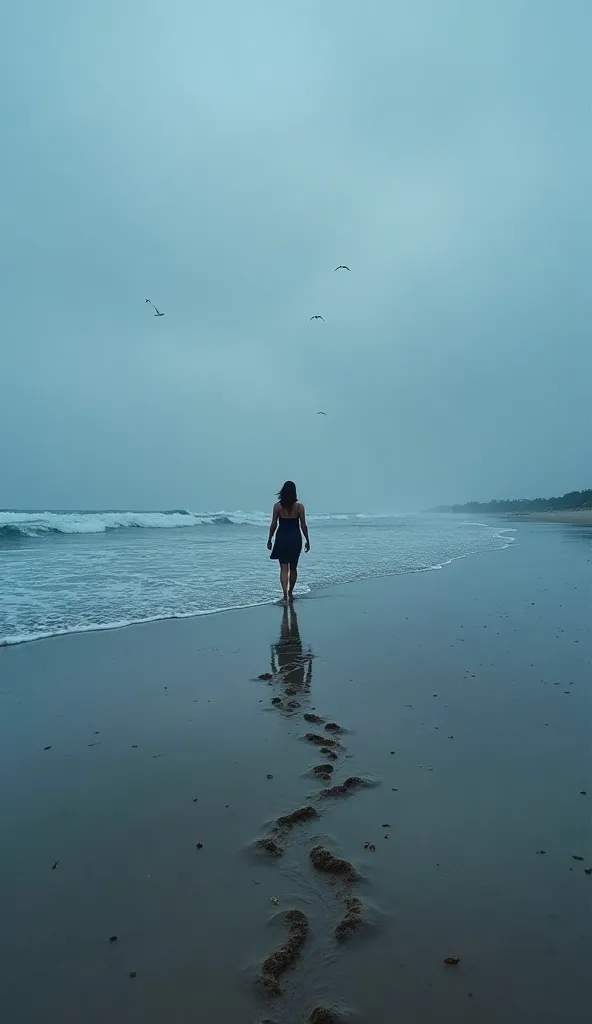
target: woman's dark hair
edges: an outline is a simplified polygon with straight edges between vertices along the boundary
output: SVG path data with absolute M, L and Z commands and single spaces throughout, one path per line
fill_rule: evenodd
M 286 481 L 278 493 L 279 501 L 283 508 L 290 510 L 298 500 L 297 495 L 296 486 L 293 481 Z

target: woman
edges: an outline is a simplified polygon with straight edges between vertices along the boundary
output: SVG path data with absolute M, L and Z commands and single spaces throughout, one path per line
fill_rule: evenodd
M 286 480 L 278 495 L 279 501 L 274 505 L 267 546 L 271 553 L 271 559 L 277 559 L 280 563 L 280 577 L 284 602 L 292 600 L 294 588 L 297 580 L 297 566 L 302 547 L 302 533 L 306 542 L 305 551 L 310 552 L 310 543 L 304 505 L 298 501 L 295 483 Z M 277 534 L 272 548 L 272 542 L 277 528 Z

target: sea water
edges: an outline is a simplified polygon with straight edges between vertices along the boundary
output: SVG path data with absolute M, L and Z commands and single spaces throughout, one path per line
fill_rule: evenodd
M 266 547 L 269 516 L 264 513 L 227 512 L 207 513 L 175 510 L 163 512 L 103 511 L 38 512 L 0 511 L 0 644 L 10 644 L 63 633 L 115 627 L 163 618 L 195 615 L 271 602 L 280 596 L 277 562 L 271 562 Z M 509 546 L 514 533 L 494 521 L 484 522 L 451 515 L 371 515 L 339 513 L 309 516 L 312 552 L 301 557 L 297 594 L 304 595 L 320 588 L 377 576 L 439 569 L 457 558 Z

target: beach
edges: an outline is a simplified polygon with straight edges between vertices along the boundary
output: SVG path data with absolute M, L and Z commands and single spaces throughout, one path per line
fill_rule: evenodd
M 315 1007 L 331 1007 L 344 1021 L 506 1024 L 588 1021 L 592 885 L 592 818 L 590 573 L 592 538 L 589 529 L 519 521 L 514 544 L 457 559 L 439 570 L 386 576 L 315 591 L 295 603 L 295 617 L 276 604 L 47 639 L 0 649 L 0 841 L 1 902 L 0 1017 L 11 1024 L 77 1024 L 186 1022 L 305 1024 Z M 271 992 L 261 965 L 288 939 L 295 909 L 308 923 L 292 964 L 276 978 L 281 994 Z M 352 877 L 316 868 L 309 853 L 319 846 L 350 863 Z M 351 900 L 361 901 L 345 939 L 335 935 Z M 303 820 L 277 825 L 298 808 L 313 808 Z M 282 856 L 271 856 L 257 842 L 272 839 Z M 334 768 L 321 780 L 312 768 L 322 764 Z M 324 752 L 307 734 L 325 738 Z
M 579 509 L 577 510 L 556 510 L 544 512 L 522 512 L 509 514 L 507 518 L 511 520 L 529 520 L 543 522 L 562 524 L 569 524 L 583 526 L 588 526 L 592 525 L 592 509 Z

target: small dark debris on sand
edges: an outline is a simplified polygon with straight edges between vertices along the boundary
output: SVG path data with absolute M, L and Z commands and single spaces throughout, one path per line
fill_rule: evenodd
M 281 829 L 286 828 L 291 829 L 294 825 L 314 819 L 316 819 L 320 816 L 314 807 L 307 805 L 299 808 L 289 814 L 281 816 L 276 820 L 277 827 Z
M 52 870 L 56 870 L 56 869 L 59 864 L 59 860 L 56 860 L 52 865 Z
M 312 770 L 317 775 L 322 775 L 331 774 L 334 770 L 333 765 L 329 764 L 321 764 L 319 765 L 315 765 Z
M 369 842 L 365 842 L 364 845 L 364 849 L 370 852 L 375 852 L 376 848 L 375 844 Z
M 332 747 L 336 745 L 336 741 L 321 735 L 308 732 L 310 733 L 306 733 L 306 739 L 310 742 L 317 745 L 327 747 Z
M 196 849 L 201 850 L 203 847 L 203 843 L 199 842 L 197 843 L 196 844 Z
M 356 897 L 351 897 L 346 900 L 346 913 L 342 919 L 335 928 L 334 933 L 336 939 L 341 940 L 347 939 L 359 929 L 363 922 L 363 915 L 362 917 L 363 906 L 360 900 Z
M 129 978 L 131 979 L 135 979 L 137 976 L 137 972 L 134 970 L 133 970 L 129 972 Z
M 274 857 L 282 857 L 284 850 L 274 839 L 268 837 L 258 840 L 256 844 L 256 848 Z
M 340 1018 L 329 1008 L 324 1006 L 320 1006 L 313 1009 L 309 1017 L 309 1024 L 340 1024 Z
M 539 850 L 537 850 L 537 855 L 545 855 L 546 851 L 541 849 Z
M 267 773 L 266 777 L 268 781 L 269 780 L 273 779 L 273 774 L 269 773 Z
M 118 938 L 117 935 L 113 935 L 109 937 L 109 941 L 110 943 L 114 943 L 117 942 Z
M 269 672 L 265 672 L 258 675 L 258 680 L 263 681 L 268 681 L 273 679 L 273 674 Z
M 444 964 L 451 966 L 456 966 L 460 962 L 460 958 L 456 956 L 448 956 L 443 959 Z
M 325 725 L 325 730 L 331 732 L 337 733 L 338 732 L 344 732 L 341 726 L 334 722 L 330 722 Z
M 587 875 L 592 875 L 592 868 L 587 868 L 589 869 L 584 869 L 584 873 Z
M 579 855 L 572 855 L 572 859 L 576 861 L 583 861 L 584 859 L 585 858 Z
M 193 803 L 197 803 L 198 802 L 198 798 L 197 797 L 193 797 L 192 800 Z
M 358 877 L 353 865 L 348 861 L 344 859 L 336 857 L 326 848 L 322 846 L 317 846 L 312 849 L 309 856 L 314 867 L 319 870 L 332 874 L 342 876 L 348 881 L 353 881 Z
M 264 987 L 271 993 L 277 995 L 281 994 L 281 989 L 279 983 L 279 976 L 298 959 L 300 949 L 306 940 L 309 926 L 307 916 L 301 910 L 290 910 L 283 916 L 289 932 L 289 939 L 283 944 L 263 962 L 261 970 L 261 981 Z
M 317 715 L 313 713 L 304 713 L 304 720 L 311 724 L 322 724 L 324 721 L 324 719 Z
M 580 795 L 585 795 L 583 796 L 587 795 L 587 791 L 580 791 Z
M 43 749 L 45 750 L 43 751 L 47 751 L 51 749 L 52 749 L 50 744 L 49 746 L 45 746 Z
M 278 706 L 282 704 L 282 700 L 278 697 L 274 697 L 271 701 L 271 705 Z

